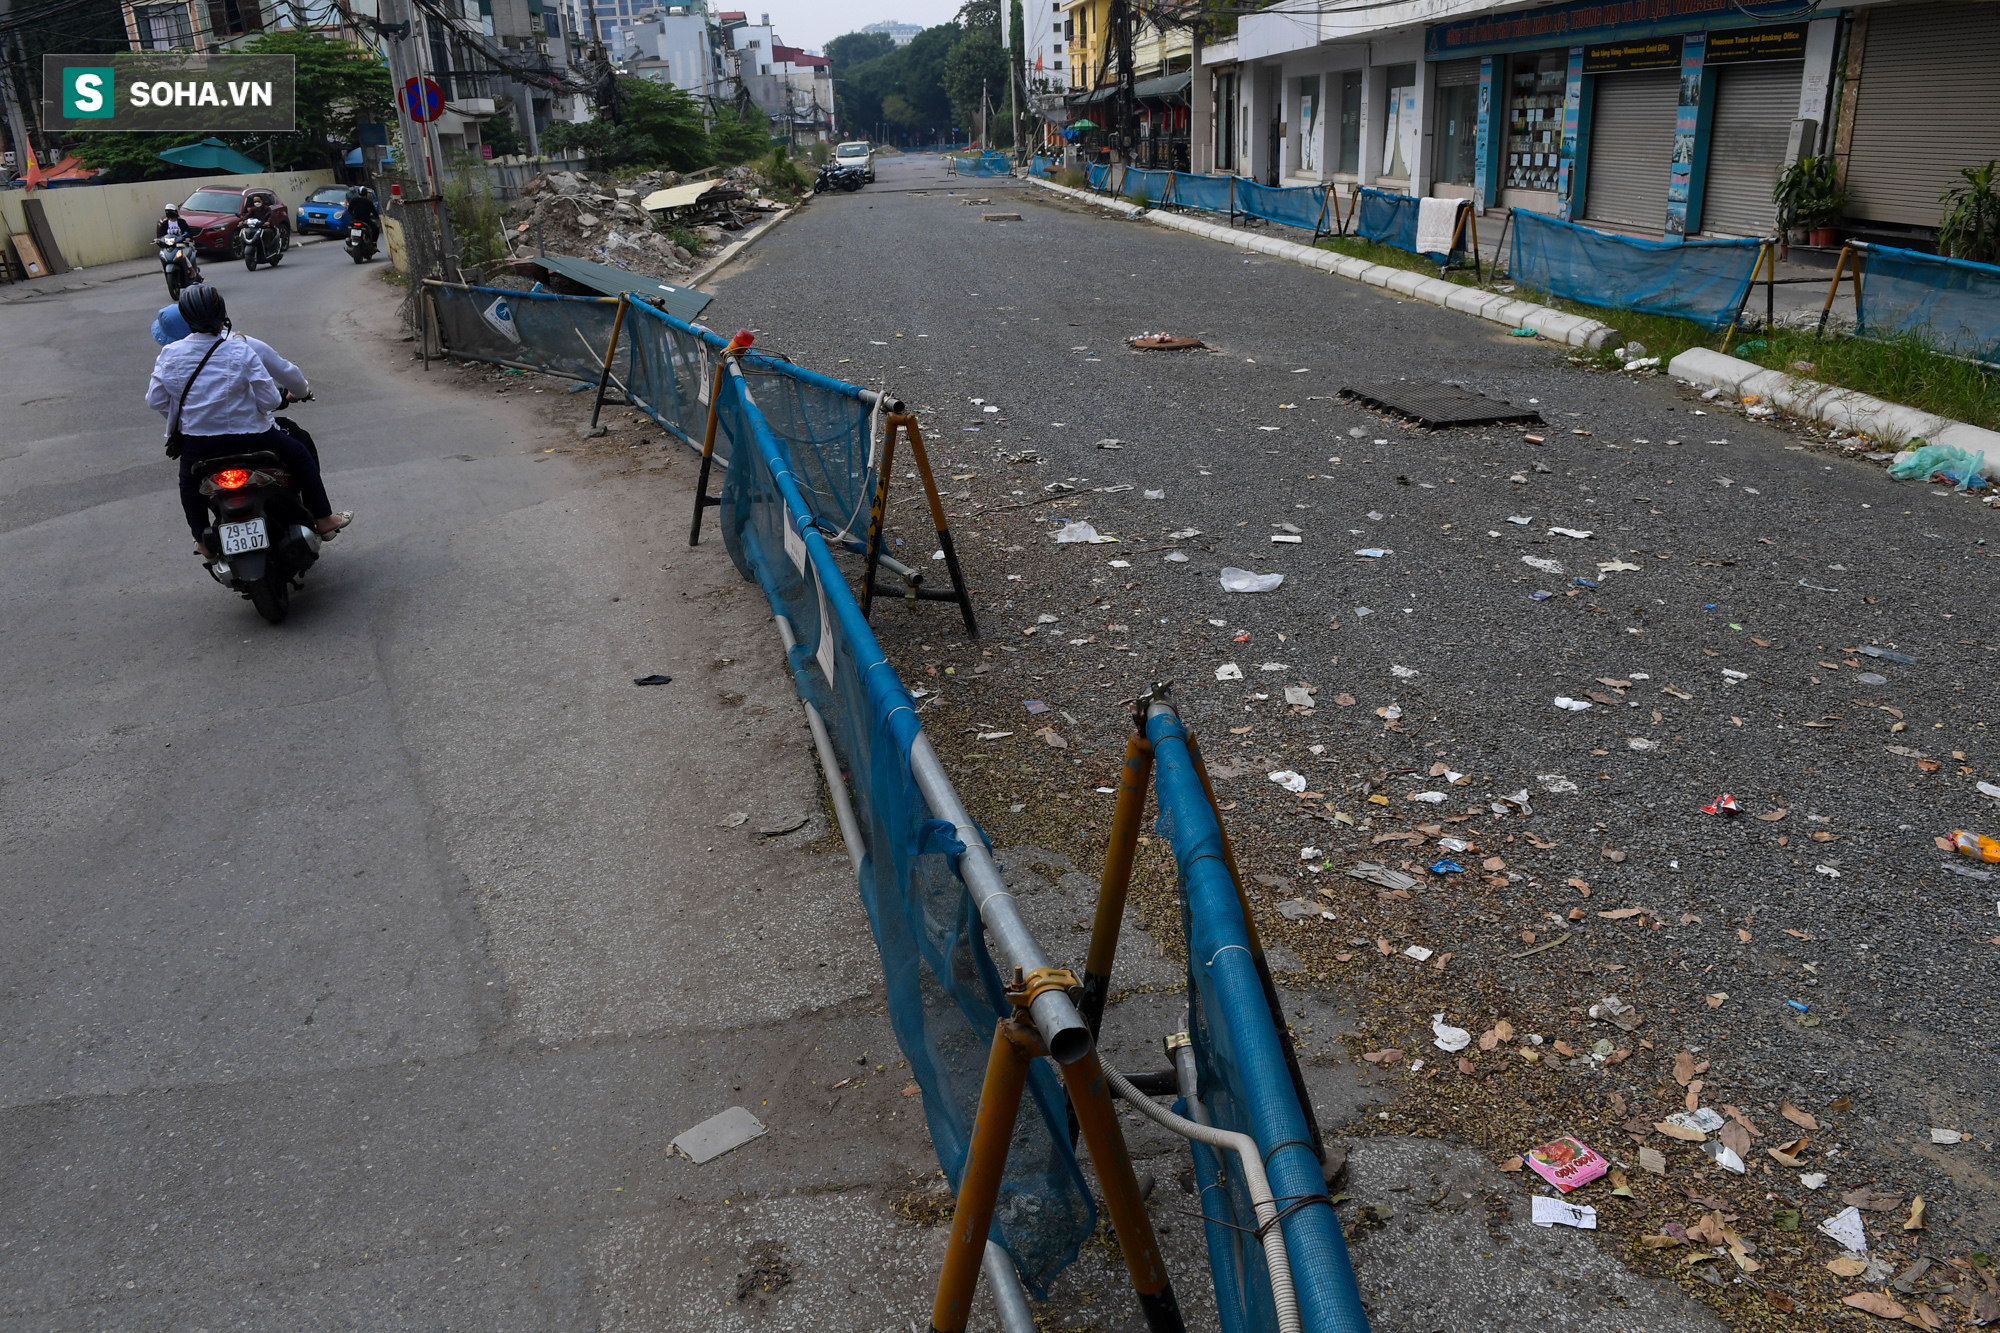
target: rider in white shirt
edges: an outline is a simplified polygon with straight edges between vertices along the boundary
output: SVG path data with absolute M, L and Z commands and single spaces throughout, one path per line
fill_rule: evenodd
M 167 417 L 170 433 L 177 421 L 183 439 L 180 474 L 181 497 L 198 556 L 211 557 L 201 541 L 209 522 L 207 506 L 200 494 L 196 464 L 231 454 L 266 451 L 276 455 L 299 487 L 304 504 L 322 538 L 330 538 L 352 521 L 351 513 L 335 514 L 327 497 L 316 458 L 307 448 L 275 425 L 273 415 L 287 392 L 302 398 L 310 389 L 302 373 L 266 345 L 230 332 L 221 293 L 204 283 L 181 292 L 177 310 L 189 333 L 167 342 L 158 356 L 147 391 L 146 403 Z

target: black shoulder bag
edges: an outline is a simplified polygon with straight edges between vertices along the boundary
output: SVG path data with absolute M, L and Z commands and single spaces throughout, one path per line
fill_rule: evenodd
M 198 363 L 182 390 L 170 422 L 164 449 L 166 458 L 177 460 L 181 457 L 183 450 L 183 438 L 180 428 L 180 420 L 185 401 L 195 379 L 227 337 L 218 337 Z

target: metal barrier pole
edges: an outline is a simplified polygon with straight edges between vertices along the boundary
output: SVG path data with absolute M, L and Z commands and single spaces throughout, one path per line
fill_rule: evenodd
M 876 573 L 881 559 L 889 482 L 893 469 L 893 455 L 897 433 L 895 416 L 885 415 L 882 449 L 874 494 L 871 500 L 870 517 L 864 560 L 864 568 L 859 603 L 864 619 L 871 616 Z
M 1506 216 L 1503 220 L 1503 229 L 1496 243 L 1496 251 L 1494 263 L 1488 270 L 1488 275 L 1482 286 L 1487 285 L 1497 278 L 1498 260 L 1500 255 L 1505 249 L 1506 243 L 1511 227 L 1513 211 L 1510 207 Z
M 1774 299 L 1775 283 L 1776 251 L 1777 242 L 1773 240 L 1770 244 L 1770 260 L 1766 268 L 1766 322 L 1764 328 L 1766 338 L 1771 337 L 1775 326 L 1775 304 Z
M 1836 266 L 1818 322 L 1816 336 L 1823 337 L 1832 305 L 1838 293 L 1839 286 L 1853 251 L 1851 245 L 1843 245 L 1837 260 Z M 1859 311 L 1857 306 L 1857 324 Z
M 919 424 L 914 413 L 889 417 L 889 428 L 892 432 L 899 424 L 909 436 L 913 457 L 926 493 L 937 536 L 968 633 L 974 639 L 980 637 L 976 619 L 943 508 L 941 496 L 928 460 Z M 883 475 L 885 482 L 890 470 L 885 460 Z
M 589 428 L 594 436 L 599 430 L 599 418 L 611 376 L 611 371 L 628 303 L 627 297 L 621 294 L 617 301 L 617 307 L 598 385 Z
M 718 357 L 712 385 L 700 468 L 698 474 L 689 540 L 690 547 L 698 545 L 704 508 L 721 505 L 720 497 L 709 495 L 707 491 L 719 421 L 719 403 L 729 356 L 740 356 L 754 341 L 754 336 L 747 330 L 740 330 Z
M 1122 922 L 1152 768 L 1152 748 L 1142 735 L 1129 736 L 1121 776 L 1078 1007 L 1094 1038 L 1099 1033 Z
M 974 1133 L 963 1168 L 950 1237 L 930 1321 L 933 1333 L 962 1333 L 969 1318 L 1011 1140 L 1025 1084 L 1033 1060 L 1044 1052 L 1040 1037 L 1022 1009 L 997 1023 L 975 1121 Z
M 1723 353 L 1727 354 L 1751 292 L 1754 288 L 1759 270 L 1771 248 L 1767 242 L 1760 242 L 1757 259 L 1753 264 L 1753 269 L 1740 301 L 1738 308 L 1730 323 L 1720 348 Z
M 982 1269 L 995 1303 L 1003 1333 L 1037 1333 L 1037 1327 L 1019 1276 L 1010 1257 L 1004 1249 L 989 1240 L 985 1250 Z
M 1105 1076 L 1094 1051 L 1078 1061 L 1062 1066 L 1061 1072 L 1084 1137 L 1142 1311 L 1152 1333 L 1185 1333 L 1185 1325 L 1159 1249 L 1158 1241 L 1140 1193 L 1130 1155 L 1118 1125 Z
M 811 701 L 801 699 L 842 838 L 857 874 L 867 853 L 852 805 L 850 794 L 823 718 Z M 790 620 L 782 614 L 775 618 L 788 659 L 797 642 Z

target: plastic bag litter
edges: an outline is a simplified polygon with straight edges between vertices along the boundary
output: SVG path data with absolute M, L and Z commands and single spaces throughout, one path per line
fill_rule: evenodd
M 1984 452 L 1975 453 L 1955 446 L 1911 442 L 1922 446 L 1899 453 L 1888 469 L 1889 476 L 1897 481 L 1939 479 L 1959 490 L 1975 489 L 1986 485 Z
M 1448 1053 L 1455 1053 L 1463 1050 L 1470 1044 L 1472 1035 L 1468 1030 L 1448 1025 L 1444 1021 L 1444 1012 L 1434 1013 L 1431 1026 L 1434 1033 L 1434 1046 Z
M 1089 543 L 1093 544 L 1111 542 L 1117 539 L 1100 535 L 1090 523 L 1078 520 L 1069 522 L 1054 534 L 1055 541 L 1060 544 Z
M 1275 590 L 1283 583 L 1285 577 L 1282 573 L 1260 574 L 1234 567 L 1225 567 L 1220 572 L 1220 584 L 1224 591 L 1235 593 L 1263 593 Z
M 1848 1252 L 1859 1254 L 1866 1253 L 1868 1246 L 1863 1220 L 1858 1207 L 1851 1205 L 1819 1224 L 1819 1230 L 1840 1245 Z
M 1350 877 L 1373 883 L 1392 890 L 1408 890 L 1416 888 L 1417 880 L 1412 876 L 1374 862 L 1360 862 L 1348 868 L 1346 874 Z
M 1178 551 L 1172 551 L 1163 557 L 1164 561 L 1170 563 L 1187 563 L 1191 559 L 1184 552 Z
M 1918 665 L 1918 660 L 1915 656 L 1873 646 L 1862 646 L 1853 650 L 1855 653 L 1877 659 L 1910 665 Z
M 1244 676 L 1240 665 L 1232 662 L 1219 665 L 1214 671 L 1214 678 L 1218 681 L 1242 680 Z
M 1304 776 L 1290 770 L 1279 770 L 1267 774 L 1268 779 L 1294 793 L 1304 791 L 1308 783 Z
M 1951 837 L 1953 847 L 1962 855 L 1988 863 L 2000 863 L 2000 842 L 1990 837 L 1963 830 L 1953 830 Z
M 1593 706 L 1590 701 L 1573 699 L 1567 696 L 1557 696 L 1553 702 L 1556 707 L 1569 711 L 1587 711 Z
M 1530 567 L 1552 575 L 1562 575 L 1564 571 L 1559 561 L 1553 559 L 1530 556 L 1522 556 L 1522 562 Z
M 1284 695 L 1286 704 L 1296 707 L 1313 708 L 1314 702 L 1313 695 L 1304 687 L 1293 686 L 1285 689 Z

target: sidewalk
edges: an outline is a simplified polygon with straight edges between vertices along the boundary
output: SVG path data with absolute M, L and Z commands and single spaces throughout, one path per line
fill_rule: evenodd
M 124 279 L 149 276 L 159 277 L 160 265 L 154 258 L 147 257 L 85 268 L 74 268 L 65 274 L 27 279 L 9 284 L 0 284 L 0 303 L 28 302 L 99 286 Z M 165 288 L 162 282 L 163 303 Z

